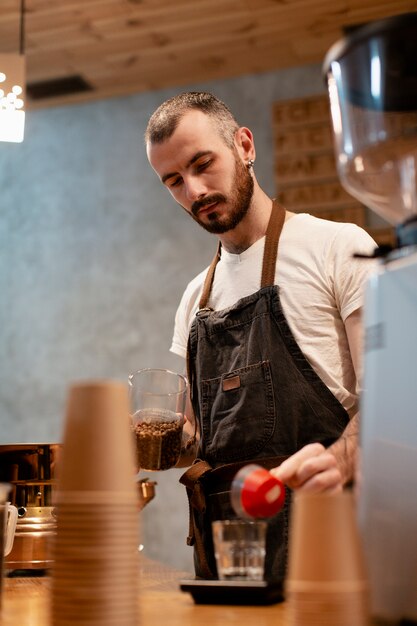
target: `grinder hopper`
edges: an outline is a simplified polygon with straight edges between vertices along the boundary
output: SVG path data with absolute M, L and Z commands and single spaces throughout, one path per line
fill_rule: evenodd
M 329 88 L 337 165 L 341 181 L 346 190 L 397 228 L 397 248 L 381 257 L 378 269 L 367 283 L 364 314 L 365 338 L 363 391 L 361 397 L 361 466 L 359 496 L 359 520 L 369 571 L 373 614 L 387 620 L 417 620 L 417 423 L 416 418 L 417 396 L 416 361 L 417 347 L 417 12 L 397 16 L 360 27 L 330 49 L 323 65 Z

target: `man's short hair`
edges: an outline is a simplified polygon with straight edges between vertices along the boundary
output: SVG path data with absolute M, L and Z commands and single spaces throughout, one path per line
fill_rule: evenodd
M 229 147 L 233 147 L 235 134 L 239 127 L 238 123 L 229 109 L 222 101 L 211 94 L 206 92 L 184 92 L 167 100 L 158 107 L 149 120 L 145 134 L 145 142 L 153 144 L 162 143 L 172 136 L 184 114 L 190 110 L 199 110 L 212 118 L 222 138 Z

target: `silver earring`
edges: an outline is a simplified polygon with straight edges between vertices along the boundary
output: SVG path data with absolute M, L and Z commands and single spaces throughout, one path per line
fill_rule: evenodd
M 247 166 L 249 170 L 253 168 L 254 162 L 254 160 L 252 159 L 250 159 L 247 164 Z

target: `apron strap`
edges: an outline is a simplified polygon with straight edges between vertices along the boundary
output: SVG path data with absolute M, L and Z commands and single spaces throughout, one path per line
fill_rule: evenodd
M 275 273 L 278 245 L 279 238 L 282 230 L 285 219 L 285 208 L 274 199 L 273 201 L 271 215 L 269 220 L 265 238 L 265 242 L 261 280 L 261 288 L 274 285 L 275 280 Z M 221 254 L 221 243 L 219 241 L 216 253 L 207 272 L 204 283 L 201 297 L 199 303 L 199 310 L 203 310 L 208 308 L 208 303 L 214 278 L 215 270 Z
M 273 200 L 273 205 L 266 233 L 264 251 L 261 281 L 261 288 L 271 286 L 275 284 L 275 274 L 279 240 L 285 220 L 285 216 L 286 212 L 284 207 L 275 200 Z
M 215 255 L 211 263 L 205 278 L 203 289 L 199 303 L 199 310 L 205 309 L 209 308 L 207 306 L 210 295 L 214 277 L 216 267 L 221 255 L 221 242 L 219 241 Z
M 195 521 L 195 516 L 197 511 L 206 511 L 206 502 L 203 487 L 200 481 L 207 472 L 211 471 L 211 467 L 207 462 L 196 459 L 193 464 L 180 478 L 179 482 L 185 486 L 187 494 L 189 507 L 189 529 L 186 543 L 190 546 L 194 546 L 200 563 L 206 578 L 212 578 L 213 574 L 207 560 L 206 553 L 200 527 Z

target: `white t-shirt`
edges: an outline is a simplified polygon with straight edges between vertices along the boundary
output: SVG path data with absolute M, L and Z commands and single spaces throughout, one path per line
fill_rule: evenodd
M 354 224 L 340 223 L 320 219 L 307 214 L 296 214 L 285 222 L 279 243 L 275 282 L 279 287 L 281 303 L 288 324 L 299 346 L 309 363 L 351 416 L 358 410 L 358 387 L 351 359 L 344 323 L 348 316 L 362 306 L 364 286 L 367 277 L 375 266 L 374 262 L 352 258 L 355 252 L 370 254 L 376 246 L 372 238 L 362 229 Z M 232 254 L 223 249 L 216 269 L 209 305 L 217 311 L 230 307 L 240 299 L 259 290 L 265 237 L 240 254 Z M 177 311 L 171 351 L 185 358 L 189 330 L 197 310 L 207 268 L 188 284 Z

